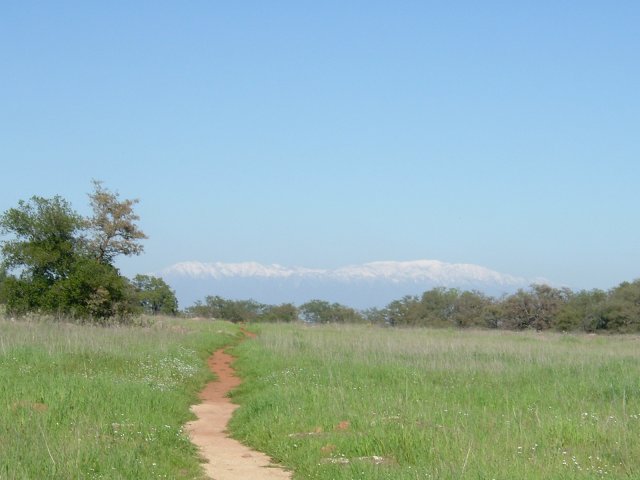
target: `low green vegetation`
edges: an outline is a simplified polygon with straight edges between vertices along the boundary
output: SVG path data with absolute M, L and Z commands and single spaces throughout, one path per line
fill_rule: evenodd
M 637 479 L 640 468 L 640 352 L 636 336 L 603 336 L 550 333 L 439 329 L 394 329 L 352 325 L 303 326 L 291 324 L 261 324 L 259 336 L 236 347 L 237 367 L 245 382 L 233 396 L 242 406 L 232 420 L 231 431 L 236 438 L 264 451 L 296 472 L 294 478 L 335 480 L 344 479 L 593 479 L 598 478 Z
M 202 479 L 197 452 L 182 429 L 192 416 L 188 408 L 197 401 L 197 393 L 211 376 L 204 360 L 212 351 L 235 341 L 239 329 L 228 322 L 201 322 L 160 318 L 145 326 L 114 327 L 110 328 L 54 322 L 0 321 L 0 480 L 43 479 Z
M 640 279 L 632 282 L 624 282 L 609 291 L 596 290 L 575 292 L 567 288 L 556 288 L 540 283 L 497 299 L 479 292 L 439 287 L 426 291 L 421 295 L 408 295 L 393 301 L 383 308 L 371 308 L 360 312 L 347 306 L 322 300 L 311 300 L 297 307 L 293 304 L 269 305 L 250 300 L 232 300 L 214 296 L 207 296 L 204 303 L 199 302 L 185 311 L 188 316 L 225 319 L 234 322 L 292 322 L 300 320 L 307 323 L 326 324 L 366 323 L 389 326 L 479 328 L 514 330 L 546 330 L 617 333 L 640 333 Z

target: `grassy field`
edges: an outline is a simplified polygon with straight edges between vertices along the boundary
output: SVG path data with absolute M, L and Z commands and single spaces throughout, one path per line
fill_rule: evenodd
M 196 402 L 196 393 L 210 376 L 203 359 L 215 349 L 234 340 L 239 330 L 229 323 L 160 320 L 150 327 L 105 328 L 58 323 L 10 322 L 0 320 L 0 480 L 49 479 L 185 479 L 202 478 L 196 451 L 181 428 L 191 417 L 189 406 Z
M 587 479 L 591 478 L 640 479 L 640 340 L 636 337 L 468 331 L 383 329 L 363 326 L 309 327 L 290 325 L 263 325 L 257 339 L 247 341 L 236 347 L 237 367 L 246 381 L 233 397 L 243 405 L 232 421 L 232 434 L 294 469 L 298 479 Z
M 591 478 L 640 479 L 640 338 L 633 336 L 600 336 L 474 331 L 388 329 L 360 326 L 254 325 L 260 335 L 235 347 L 236 365 L 245 382 L 233 396 L 241 405 L 230 426 L 234 436 L 263 451 L 294 470 L 296 479 L 586 479 Z M 0 321 L 0 480 L 29 479 L 201 479 L 196 451 L 182 431 L 197 391 L 210 376 L 202 360 L 213 350 L 236 341 L 240 329 L 228 323 L 162 319 L 149 327 L 103 328 L 56 323 Z

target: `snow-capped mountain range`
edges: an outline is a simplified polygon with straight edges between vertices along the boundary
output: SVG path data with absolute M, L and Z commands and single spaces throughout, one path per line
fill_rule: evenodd
M 416 260 L 412 261 L 379 261 L 330 269 L 282 266 L 278 264 L 263 264 L 255 262 L 227 263 L 219 262 L 207 263 L 195 261 L 180 262 L 166 268 L 159 273 L 176 291 L 181 306 L 188 306 L 208 295 L 219 295 L 227 298 L 242 299 L 251 298 L 258 301 L 271 304 L 290 302 L 299 304 L 315 298 L 341 303 L 358 308 L 381 307 L 405 295 L 414 295 L 439 286 L 479 290 L 492 295 L 508 293 L 537 281 L 502 273 L 475 264 L 455 264 L 432 260 Z

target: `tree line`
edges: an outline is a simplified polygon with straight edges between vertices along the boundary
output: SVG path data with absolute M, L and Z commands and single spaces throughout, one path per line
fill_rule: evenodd
M 312 300 L 297 307 L 293 304 L 269 305 L 250 300 L 233 300 L 211 295 L 185 310 L 185 314 L 192 316 L 225 319 L 234 322 L 286 322 L 303 321 L 309 323 L 367 323 L 390 326 L 479 328 L 521 330 L 529 329 L 542 330 L 627 333 L 640 332 L 640 279 L 632 282 L 624 282 L 609 291 L 595 289 L 575 292 L 567 288 L 555 288 L 545 284 L 535 284 L 526 289 L 520 289 L 515 293 L 495 298 L 476 291 L 461 290 L 454 288 L 435 288 L 418 295 L 409 295 L 391 302 L 385 308 L 373 308 L 359 311 L 347 306 L 322 300 Z
M 461 291 L 457 289 L 438 288 L 427 291 L 420 296 L 407 296 L 392 302 L 384 309 L 371 311 L 369 314 L 390 325 L 475 327 L 520 330 L 524 329 L 591 332 L 604 331 L 626 333 L 640 331 L 640 279 L 633 282 L 624 282 L 609 291 L 595 289 L 575 292 L 567 288 L 556 288 L 543 284 L 535 284 L 526 289 L 520 289 L 516 292 L 496 299 L 476 291 Z
M 352 323 L 365 321 L 362 314 L 355 309 L 336 303 L 332 303 L 322 300 L 312 300 L 301 305 L 299 307 L 291 303 L 285 303 L 277 305 L 264 304 L 253 300 L 236 300 L 228 299 L 218 296 L 206 296 L 204 302 L 199 301 L 184 311 L 187 316 L 222 319 L 237 323 L 242 322 L 287 322 L 304 321 L 308 323 Z
M 92 216 L 84 217 L 76 212 L 68 201 L 61 197 L 45 198 L 36 195 L 27 201 L 21 200 L 16 207 L 7 210 L 0 217 L 0 233 L 6 238 L 0 242 L 2 261 L 0 265 L 0 301 L 8 315 L 15 316 L 35 313 L 104 322 L 110 321 L 127 322 L 135 315 L 142 312 L 176 314 L 178 306 L 175 294 L 161 278 L 145 275 L 137 275 L 131 280 L 120 274 L 114 263 L 118 256 L 140 255 L 144 250 L 141 241 L 148 238 L 137 224 L 139 218 L 133 209 L 138 200 L 120 199 L 118 194 L 107 189 L 98 181 L 93 181 L 93 191 L 88 195 Z
M 4 238 L 0 243 L 0 303 L 8 315 L 15 316 L 35 313 L 102 322 L 127 322 L 140 313 L 177 315 L 179 308 L 175 294 L 162 278 L 138 274 L 131 280 L 122 275 L 114 264 L 118 256 L 140 255 L 144 249 L 141 242 L 147 237 L 138 225 L 139 218 L 133 209 L 139 200 L 123 199 L 94 180 L 93 190 L 88 196 L 92 214 L 86 218 L 76 212 L 68 201 L 59 196 L 48 198 L 35 196 L 0 214 L 0 233 Z M 467 327 L 522 330 L 526 329 L 597 332 L 640 332 L 640 280 L 622 283 L 609 291 L 600 290 L 578 291 L 538 284 L 495 299 L 480 292 L 437 287 L 418 295 L 409 295 L 391 302 L 387 306 L 359 311 L 348 306 L 316 299 L 297 306 L 291 303 L 269 305 L 250 300 L 232 300 L 210 295 L 185 310 L 186 315 L 224 319 L 234 322 L 260 322 L 355 323 L 362 322 L 391 326 Z

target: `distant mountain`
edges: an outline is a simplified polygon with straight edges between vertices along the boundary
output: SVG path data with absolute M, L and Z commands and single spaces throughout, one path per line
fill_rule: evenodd
M 265 265 L 255 262 L 231 263 L 206 263 L 194 261 L 181 262 L 165 268 L 159 274 L 175 289 L 182 307 L 188 306 L 208 295 L 216 295 L 236 299 L 253 299 L 261 302 L 273 304 L 288 302 L 300 304 L 315 298 L 341 303 L 358 308 L 380 307 L 405 295 L 419 294 L 434 287 L 455 287 L 463 289 L 474 289 L 493 295 L 508 293 L 530 284 L 531 280 L 497 272 L 481 266 L 470 264 L 452 264 L 434 260 L 401 261 L 380 261 L 331 269 L 318 269 L 299 267 L 288 267 L 276 264 Z

